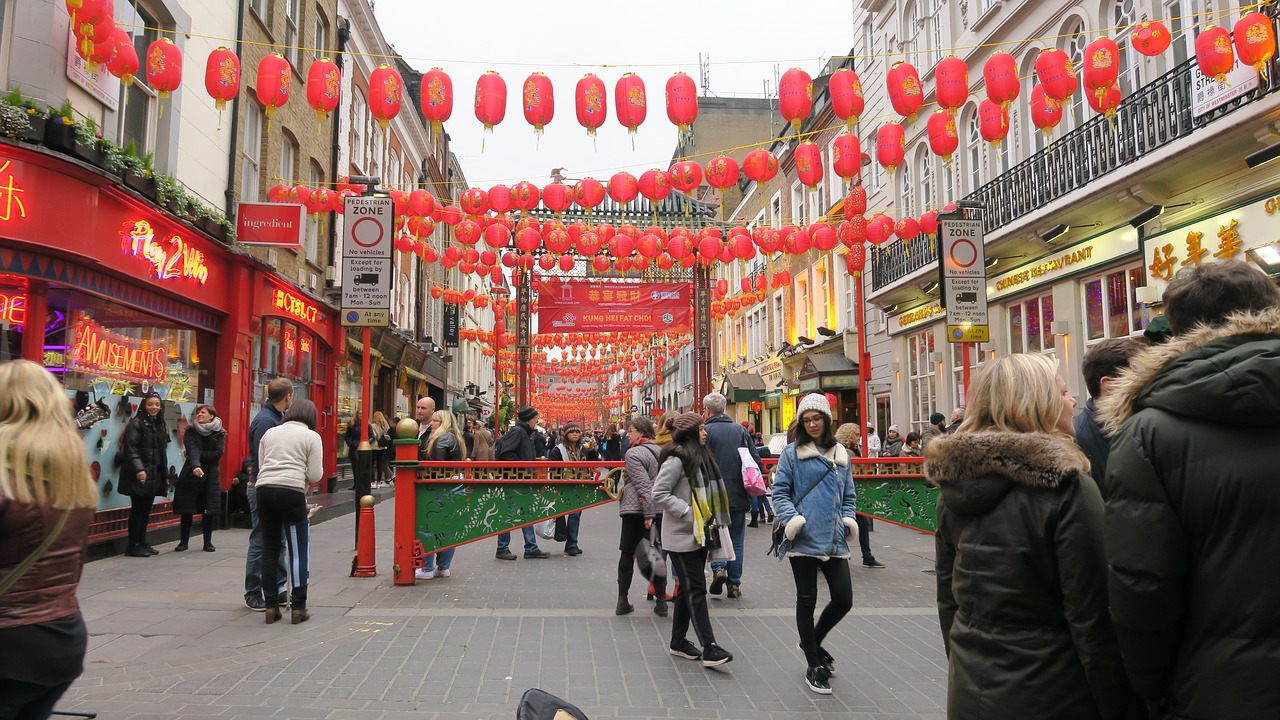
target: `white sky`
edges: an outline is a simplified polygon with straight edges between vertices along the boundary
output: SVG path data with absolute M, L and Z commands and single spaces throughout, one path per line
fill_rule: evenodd
M 667 79 L 679 69 L 699 81 L 698 53 L 710 55 L 710 94 L 762 96 L 766 79 L 774 87 L 775 63 L 781 73 L 795 65 L 816 76 L 829 56 L 846 54 L 853 44 L 852 0 L 804 0 L 800 2 L 642 0 L 553 3 L 501 0 L 444 3 L 433 0 L 376 0 L 376 15 L 386 39 L 420 72 L 438 65 L 450 75 L 454 86 L 454 112 L 445 127 L 470 185 L 487 189 L 499 181 L 509 186 L 523 179 L 546 185 L 552 168 L 563 167 L 567 178 L 593 177 L 605 183 L 613 173 L 626 169 L 636 175 L 652 167 L 667 169 L 676 139 L 676 129 L 666 117 L 664 90 Z M 594 144 L 576 118 L 573 95 L 577 80 L 589 71 L 601 77 L 607 89 L 608 117 Z M 555 115 L 539 142 L 523 115 L 519 94 L 525 78 L 534 71 L 544 72 L 554 84 Z M 504 121 L 487 137 L 472 111 L 476 78 L 489 70 L 498 70 L 507 84 L 507 111 Z M 628 71 L 644 79 L 648 103 L 647 117 L 635 137 L 635 150 L 625 128 L 616 119 L 613 92 L 616 81 Z

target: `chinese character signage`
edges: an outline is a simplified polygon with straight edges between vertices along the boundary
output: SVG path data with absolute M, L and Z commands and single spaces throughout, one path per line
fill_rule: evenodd
M 688 332 L 692 329 L 693 287 L 691 283 L 631 283 L 615 281 L 573 280 L 551 277 L 543 280 L 538 300 L 539 333 L 570 332 Z
M 1247 250 L 1275 243 L 1280 233 L 1280 198 L 1268 197 L 1193 223 L 1148 237 L 1143 242 L 1143 268 L 1148 285 L 1163 290 L 1180 269 L 1213 262 L 1232 261 L 1246 261 Z

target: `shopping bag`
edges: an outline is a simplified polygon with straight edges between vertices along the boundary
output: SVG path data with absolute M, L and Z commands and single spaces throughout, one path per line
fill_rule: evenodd
M 736 555 L 734 551 L 731 537 L 727 526 L 717 525 L 715 531 L 718 535 L 718 543 L 711 544 L 710 549 L 710 560 L 731 562 L 736 559 Z
M 766 494 L 767 490 L 762 471 L 756 463 L 748 448 L 740 447 L 738 451 L 741 462 L 741 475 L 744 487 L 749 496 L 762 496 Z

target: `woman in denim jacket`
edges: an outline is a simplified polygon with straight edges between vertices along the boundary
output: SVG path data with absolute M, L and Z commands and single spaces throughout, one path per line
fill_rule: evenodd
M 830 678 L 834 671 L 834 659 L 822 646 L 823 640 L 852 607 L 852 591 L 848 559 L 850 555 L 849 540 L 857 535 L 855 493 L 847 450 L 833 438 L 831 408 L 823 395 L 814 393 L 803 398 L 788 433 L 789 444 L 783 451 L 773 477 L 774 504 L 779 522 L 784 523 L 786 541 L 777 552 L 789 558 L 797 590 L 796 615 L 800 644 L 807 661 L 806 681 L 811 690 L 820 694 L 831 694 Z M 817 575 L 820 570 L 826 579 L 831 598 L 815 626 L 814 617 L 817 601 Z

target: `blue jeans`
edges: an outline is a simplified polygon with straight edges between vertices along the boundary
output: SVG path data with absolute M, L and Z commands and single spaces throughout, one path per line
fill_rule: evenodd
M 256 485 L 247 485 L 246 493 L 250 509 L 250 515 L 252 524 L 247 553 L 245 577 L 245 596 L 254 594 L 263 595 L 262 563 L 263 555 L 263 536 L 258 519 L 256 495 Z M 281 546 L 279 554 L 277 567 L 284 568 L 287 564 L 285 548 Z M 278 592 L 285 592 L 287 588 L 283 577 L 275 584 L 279 588 Z
M 521 529 L 524 537 L 524 551 L 526 554 L 540 551 L 537 542 L 537 537 L 531 525 Z M 511 532 L 506 532 L 498 535 L 497 551 L 508 550 L 511 539 Z
M 762 518 L 772 515 L 774 512 L 768 495 L 752 496 L 752 512 Z
M 581 511 L 568 514 L 566 520 L 568 537 L 565 546 L 565 551 L 578 548 L 578 537 L 581 519 Z
M 728 569 L 728 584 L 734 586 L 740 586 L 743 572 L 745 526 L 746 522 L 746 510 L 731 510 L 729 530 L 735 555 L 735 560 L 727 563 L 722 561 L 713 562 L 710 567 L 714 570 Z
M 441 552 L 429 554 L 425 558 L 425 563 L 423 569 L 428 572 L 433 571 L 438 564 L 441 569 L 446 569 L 450 567 L 457 548 L 452 548 Z

